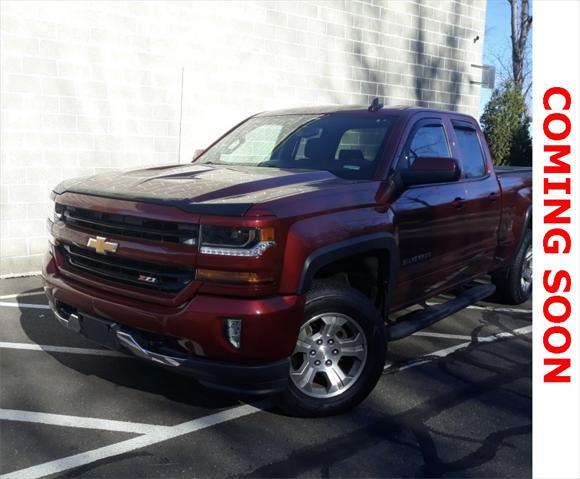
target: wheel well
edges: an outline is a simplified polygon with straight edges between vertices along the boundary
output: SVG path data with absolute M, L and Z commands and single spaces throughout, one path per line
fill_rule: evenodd
M 375 250 L 350 256 L 339 259 L 321 267 L 314 275 L 314 279 L 335 279 L 346 283 L 366 296 L 382 311 L 384 311 L 388 277 L 389 253 L 385 250 Z

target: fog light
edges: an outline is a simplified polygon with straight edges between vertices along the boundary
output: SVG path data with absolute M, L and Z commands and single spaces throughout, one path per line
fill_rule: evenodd
M 240 349 L 241 345 L 242 321 L 241 319 L 225 319 L 225 336 L 228 341 L 231 345 L 237 349 Z

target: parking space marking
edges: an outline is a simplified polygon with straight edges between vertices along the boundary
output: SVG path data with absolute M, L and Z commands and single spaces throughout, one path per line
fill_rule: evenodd
M 23 308 L 34 309 L 50 309 L 50 305 L 36 304 L 21 303 L 15 302 L 0 302 L 0 306 L 5 307 Z
M 163 426 L 93 418 L 89 418 L 15 410 L 0 410 L 0 419 L 48 424 L 59 426 L 106 430 L 139 434 L 139 436 L 110 445 L 1 475 L 0 479 L 8 479 L 24 477 L 37 478 L 60 473 L 101 460 L 107 459 L 160 443 L 191 433 L 262 411 L 257 407 L 246 404 L 173 426 Z M 478 343 L 488 343 L 531 333 L 533 327 L 527 326 L 515 330 L 472 339 L 470 336 L 439 333 L 419 332 L 414 334 L 419 336 L 454 339 L 463 341 L 453 346 L 420 356 L 404 363 L 388 364 L 384 368 L 386 373 L 395 373 L 430 363 L 474 344 L 474 340 Z M 0 348 L 19 349 L 26 350 L 132 358 L 115 351 L 43 345 L 23 343 L 0 342 Z M 49 305 L 0 301 L 0 306 L 33 309 L 50 309 Z M 524 309 L 470 306 L 469 309 L 486 310 L 509 313 L 532 313 Z M 0 296 L 0 299 L 14 299 L 27 296 L 42 296 L 44 292 Z
M 0 348 L 25 350 L 50 352 L 71 354 L 92 355 L 99 356 L 118 357 L 130 359 L 134 358 L 116 351 L 85 348 L 69 347 L 59 346 L 41 345 L 29 343 L 0 342 Z
M 425 337 L 442 338 L 447 339 L 462 340 L 464 341 L 473 339 L 470 337 L 472 336 L 440 333 L 419 331 L 414 333 L 413 332 L 413 336 Z
M 41 464 L 2 475 L 0 479 L 20 479 L 24 477 L 32 479 L 59 473 L 101 460 L 113 457 L 175 438 L 259 412 L 262 410 L 250 405 L 243 405 L 234 408 L 173 426 L 169 426 L 160 431 L 146 434 L 107 446 Z
M 390 363 L 385 365 L 383 369 L 384 371 L 393 372 L 401 371 L 422 365 L 433 361 L 440 358 L 445 357 L 459 350 L 474 344 L 472 340 L 465 342 L 424 355 L 402 364 Z M 489 343 L 504 339 L 530 334 L 532 331 L 532 325 L 516 329 L 510 332 L 502 332 L 488 336 L 477 338 L 477 342 L 475 344 L 482 343 Z
M 166 431 L 171 426 L 164 426 L 114 420 L 74 416 L 18 410 L 6 409 L 0 409 L 0 420 L 37 423 L 57 426 L 123 432 L 129 433 L 144 434 L 161 433 Z
M 527 313 L 532 314 L 532 311 L 528 309 L 516 308 L 507 307 L 483 306 L 477 305 L 469 305 L 464 309 L 483 310 L 504 313 Z M 444 302 L 435 302 L 432 301 L 424 303 L 428 306 L 438 306 L 444 304 Z
M 45 295 L 46 294 L 42 291 L 38 292 L 19 293 L 13 294 L 0 295 L 0 300 L 9 299 L 13 299 L 22 297 L 41 296 Z
M 505 313 L 527 313 L 532 314 L 531 310 L 519 308 L 501 307 L 483 306 L 475 305 L 471 305 L 466 308 L 467 309 L 482 310 L 489 311 Z

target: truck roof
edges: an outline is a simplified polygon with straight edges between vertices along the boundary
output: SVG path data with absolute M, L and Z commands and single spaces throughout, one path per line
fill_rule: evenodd
M 338 105 L 326 105 L 307 107 L 299 107 L 261 112 L 255 116 L 301 115 L 299 114 L 312 115 L 331 114 L 336 113 L 359 114 L 368 112 L 368 106 L 362 105 Z M 473 117 L 463 113 L 447 110 L 442 110 L 410 105 L 386 105 L 377 112 L 372 113 L 379 113 L 383 115 L 388 114 L 396 114 L 400 116 L 409 116 L 421 112 L 431 112 L 439 114 L 450 114 L 456 116 L 462 116 L 472 119 Z

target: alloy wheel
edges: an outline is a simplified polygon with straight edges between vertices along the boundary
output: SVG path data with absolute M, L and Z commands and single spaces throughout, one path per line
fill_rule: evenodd
M 328 398 L 338 396 L 353 386 L 360 376 L 367 361 L 367 345 L 366 338 L 362 329 L 354 319 L 346 315 L 338 313 L 325 313 L 313 317 L 304 323 L 300 331 L 296 347 L 291 358 L 290 378 L 295 386 L 306 395 L 317 398 Z
M 531 288 L 532 284 L 532 262 L 533 258 L 532 247 L 530 244 L 526 250 L 524 257 L 521 276 L 521 286 L 523 291 L 527 292 Z

